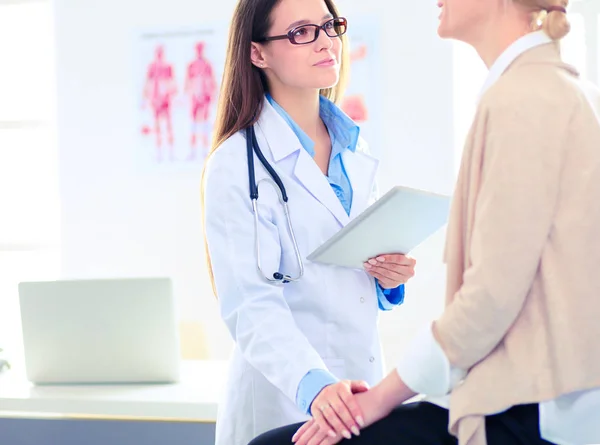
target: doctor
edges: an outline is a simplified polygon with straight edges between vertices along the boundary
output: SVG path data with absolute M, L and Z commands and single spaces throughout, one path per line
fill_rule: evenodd
M 390 309 L 404 300 L 404 284 L 414 273 L 415 260 L 401 255 L 382 255 L 369 261 L 361 271 L 308 262 L 305 258 L 369 205 L 374 187 L 378 161 L 369 155 L 356 125 L 332 101 L 339 99 L 346 66 L 344 59 L 344 35 L 348 26 L 330 0 L 239 0 L 231 25 L 226 65 L 218 113 L 214 146 L 204 171 L 203 196 L 207 250 L 222 316 L 235 342 L 225 397 L 219 409 L 216 445 L 246 445 L 253 437 L 271 428 L 308 419 L 310 415 L 328 422 L 332 434 L 357 435 L 364 419 L 353 394 L 382 379 L 382 359 L 377 329 L 378 309 Z M 253 204 L 249 190 L 258 183 L 258 199 Z M 257 152 L 257 147 L 276 175 L 270 174 Z M 281 179 L 283 189 L 269 182 L 275 175 Z M 279 199 L 285 190 L 289 215 Z

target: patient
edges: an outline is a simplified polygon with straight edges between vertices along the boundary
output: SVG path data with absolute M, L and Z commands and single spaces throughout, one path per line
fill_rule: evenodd
M 378 386 L 355 396 L 366 418 L 361 433 L 348 441 L 354 444 L 383 444 L 434 445 L 581 444 L 600 443 L 600 322 L 600 235 L 600 90 L 582 81 L 576 69 L 561 60 L 558 41 L 570 31 L 565 0 L 441 0 L 440 36 L 471 43 L 490 70 L 466 144 L 449 222 L 445 258 L 447 265 L 446 307 L 441 317 L 422 331 L 394 370 Z M 311 408 L 324 414 L 300 424 L 271 431 L 254 440 L 251 445 L 284 445 L 293 440 L 298 445 L 329 445 L 342 441 L 336 403 Z M 403 404 L 416 393 L 428 396 L 423 402 Z

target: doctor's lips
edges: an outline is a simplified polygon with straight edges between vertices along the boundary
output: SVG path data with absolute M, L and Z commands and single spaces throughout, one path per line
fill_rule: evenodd
M 328 57 L 313 65 L 313 66 L 322 67 L 327 67 L 335 65 L 337 63 L 335 58 Z

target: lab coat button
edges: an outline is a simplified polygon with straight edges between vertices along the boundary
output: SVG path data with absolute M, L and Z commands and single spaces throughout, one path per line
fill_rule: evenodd
M 365 301 L 364 297 L 361 297 L 360 300 L 361 303 L 364 303 Z
M 375 360 L 375 358 L 374 357 L 370 357 L 369 360 L 372 364 Z

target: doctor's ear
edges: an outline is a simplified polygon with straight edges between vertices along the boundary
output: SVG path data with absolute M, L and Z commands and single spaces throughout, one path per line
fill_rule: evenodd
M 263 69 L 267 67 L 267 65 L 264 57 L 262 51 L 262 49 L 259 44 L 253 42 L 252 44 L 251 42 L 251 60 L 253 64 L 254 65 L 259 68 Z

